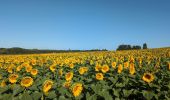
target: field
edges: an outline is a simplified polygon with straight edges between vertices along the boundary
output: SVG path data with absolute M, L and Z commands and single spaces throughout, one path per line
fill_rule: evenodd
M 121 51 L 89 52 L 65 53 L 41 54 L 19 55 L 0 55 L 0 100 L 45 100 L 49 99 L 60 100 L 72 99 L 103 100 L 103 99 L 108 100 L 116 99 L 117 100 L 122 99 L 120 100 L 129 99 L 129 100 L 136 99 L 146 100 L 155 99 L 170 99 L 170 48 L 162 48 L 158 49 L 139 50 Z

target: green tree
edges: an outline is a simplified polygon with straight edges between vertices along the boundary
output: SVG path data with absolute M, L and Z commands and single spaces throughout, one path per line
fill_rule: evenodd
M 143 49 L 147 49 L 147 44 L 145 42 L 143 45 Z

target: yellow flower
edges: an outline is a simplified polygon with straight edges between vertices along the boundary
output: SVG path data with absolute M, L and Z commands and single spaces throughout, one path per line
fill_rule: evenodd
M 21 64 L 20 67 L 19 65 L 16 69 L 16 71 L 20 71 L 22 68 Z
M 130 63 L 130 66 L 129 71 L 132 76 L 135 72 L 135 65 L 132 63 Z
M 116 62 L 112 62 L 112 68 L 114 68 L 115 70 L 116 66 Z
M 62 76 L 63 74 L 63 69 L 59 69 L 59 75 Z
M 76 97 L 80 95 L 83 89 L 83 87 L 81 83 L 76 83 L 73 85 L 72 92 L 75 97 Z
M 103 78 L 104 78 L 102 73 L 97 73 L 96 75 L 96 79 L 99 80 L 103 80 Z
M 21 86 L 26 87 L 28 87 L 32 85 L 33 83 L 33 79 L 30 77 L 26 77 L 22 78 L 21 82 Z
M 90 60 L 90 65 L 93 65 L 94 64 L 93 60 Z
M 68 66 L 72 69 L 74 68 L 74 64 L 72 63 Z
M 32 65 L 36 65 L 36 60 L 34 59 L 32 59 L 31 63 Z
M 129 62 L 124 62 L 124 67 L 126 70 L 129 66 Z
M 2 80 L 1 85 L 0 83 L 0 87 L 2 87 L 6 86 L 6 84 L 5 80 Z
M 119 64 L 118 67 L 118 73 L 121 73 L 123 69 L 123 68 L 122 64 Z
M 104 74 L 105 73 L 109 71 L 109 66 L 108 65 L 104 65 L 101 70 Z
M 169 61 L 168 65 L 169 71 L 170 69 L 170 63 Z
M 99 71 L 101 69 L 101 65 L 100 64 L 96 64 L 95 69 L 95 71 Z
M 50 66 L 50 69 L 53 73 L 56 69 L 56 65 L 54 64 Z
M 12 68 L 11 66 L 7 68 L 7 70 L 9 73 L 13 73 L 13 66 Z
M 67 81 L 66 82 L 65 81 L 63 85 L 65 88 L 69 88 L 71 84 L 71 81 Z
M 29 65 L 29 66 L 24 67 L 26 68 L 26 72 L 30 72 L 32 70 L 32 66 Z
M 18 75 L 16 74 L 11 74 L 8 79 L 9 79 L 9 82 L 12 83 L 16 83 L 17 81 Z
M 65 77 L 66 81 L 68 81 L 72 80 L 73 76 L 73 72 L 70 72 L 66 73 Z
M 142 76 L 143 81 L 147 82 L 148 83 L 152 82 L 154 80 L 154 76 L 150 73 L 144 73 L 143 78 Z
M 32 75 L 35 76 L 37 75 L 38 71 L 37 69 L 32 69 L 31 72 Z
M 79 68 L 79 74 L 81 74 L 81 75 L 88 71 L 88 68 L 86 67 L 83 67 Z
M 53 84 L 54 83 L 50 80 L 46 80 L 44 83 L 43 87 L 43 91 L 44 93 L 48 93 L 48 91 L 52 88 Z

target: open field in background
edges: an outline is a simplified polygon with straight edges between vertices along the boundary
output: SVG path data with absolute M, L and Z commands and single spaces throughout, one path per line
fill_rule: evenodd
M 21 55 L 0 55 L 0 100 L 32 100 L 40 100 L 52 99 L 56 100 L 75 99 L 99 100 L 104 99 L 108 100 L 117 99 L 130 99 L 128 100 L 137 99 L 146 100 L 153 99 L 170 99 L 170 48 L 162 48 L 158 49 L 138 50 L 123 51 L 111 52 L 113 51 L 91 52 L 67 53 L 43 54 Z

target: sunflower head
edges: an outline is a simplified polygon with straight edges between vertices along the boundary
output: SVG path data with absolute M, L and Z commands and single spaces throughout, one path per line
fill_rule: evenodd
M 62 76 L 63 74 L 63 69 L 59 69 L 59 75 Z
M 129 66 L 129 62 L 127 61 L 128 62 L 124 62 L 124 67 L 126 70 Z
M 112 62 L 112 68 L 114 68 L 115 70 L 116 66 L 116 62 Z
M 37 69 L 32 69 L 31 72 L 32 75 L 35 76 L 37 75 L 38 71 Z
M 50 69 L 53 73 L 56 69 L 56 65 L 54 64 L 50 66 Z
M 147 82 L 148 83 L 152 82 L 154 79 L 154 78 L 153 74 L 149 73 L 144 73 L 143 78 L 142 76 L 143 81 Z
M 105 73 L 109 71 L 109 66 L 107 65 L 103 65 L 102 69 L 100 70 L 104 73 Z
M 5 80 L 2 80 L 0 84 L 0 87 L 2 87 L 6 86 L 6 84 Z
M 12 83 L 16 83 L 17 81 L 18 75 L 16 74 L 11 74 L 8 79 L 9 79 L 9 82 Z
M 68 81 L 72 80 L 73 76 L 73 72 L 70 72 L 66 73 L 65 77 L 66 81 Z
M 96 75 L 96 79 L 99 80 L 103 80 L 104 77 L 102 73 L 97 73 Z
M 30 72 L 32 70 L 32 66 L 30 65 L 25 67 L 26 68 L 26 72 Z
M 129 72 L 132 76 L 135 72 L 135 67 L 133 63 L 131 63 L 129 68 Z
M 98 71 L 102 68 L 100 64 L 96 64 L 95 69 L 95 71 Z
M 69 88 L 71 84 L 71 81 L 67 81 L 66 82 L 65 81 L 63 85 L 65 88 Z
M 79 96 L 81 93 L 83 89 L 83 87 L 81 83 L 75 83 L 72 88 L 72 92 L 75 97 Z
M 17 67 L 16 70 L 16 71 L 20 71 L 23 67 L 21 65 Z
M 48 91 L 52 88 L 53 84 L 54 83 L 50 80 L 46 80 L 44 83 L 43 87 L 43 91 L 44 93 L 48 93 Z
M 72 63 L 68 65 L 70 66 L 69 67 L 72 69 L 74 68 L 74 64 Z
M 33 83 L 33 79 L 30 77 L 26 77 L 22 78 L 21 82 L 21 86 L 26 87 L 28 87 L 32 85 Z
M 121 73 L 123 69 L 123 68 L 122 64 L 119 64 L 118 67 L 118 73 Z

